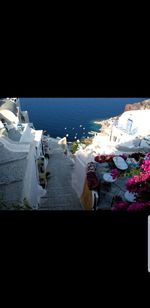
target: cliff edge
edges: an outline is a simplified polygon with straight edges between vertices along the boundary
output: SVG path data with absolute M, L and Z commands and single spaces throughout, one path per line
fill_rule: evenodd
M 149 99 L 142 101 L 142 102 L 130 104 L 126 104 L 124 111 L 137 110 L 139 110 L 150 109 L 150 99 Z

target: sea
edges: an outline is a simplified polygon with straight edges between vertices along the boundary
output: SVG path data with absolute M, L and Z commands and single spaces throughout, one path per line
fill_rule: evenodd
M 22 110 L 27 110 L 29 115 L 29 119 L 37 130 L 47 130 L 50 136 L 55 138 L 59 137 L 62 138 L 66 136 L 68 142 L 70 142 L 83 138 L 91 137 L 91 131 L 95 131 L 98 132 L 101 126 L 93 122 L 97 121 L 107 119 L 111 117 L 119 115 L 124 112 L 125 105 L 143 101 L 148 98 L 20 98 L 20 101 Z

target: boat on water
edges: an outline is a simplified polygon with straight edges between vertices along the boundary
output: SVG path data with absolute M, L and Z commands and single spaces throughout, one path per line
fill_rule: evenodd
M 80 127 L 84 126 L 82 125 L 78 126 Z
M 88 133 L 88 134 L 93 135 L 94 135 L 98 132 L 91 131 L 89 132 Z
M 66 137 L 70 136 L 68 135 L 70 134 L 66 134 Z

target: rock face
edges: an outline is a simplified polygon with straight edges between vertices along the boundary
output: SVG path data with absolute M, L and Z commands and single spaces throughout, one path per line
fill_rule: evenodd
M 131 104 L 126 104 L 124 111 L 137 110 L 139 110 L 150 109 L 150 99 L 146 99 L 148 100 L 145 100 L 142 102 Z

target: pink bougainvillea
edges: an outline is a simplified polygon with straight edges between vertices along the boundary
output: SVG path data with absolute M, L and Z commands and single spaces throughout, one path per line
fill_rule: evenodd
M 143 160 L 140 166 L 141 169 L 148 173 L 150 173 L 150 159 L 146 160 Z
M 140 175 L 136 175 L 129 179 L 125 184 L 126 188 L 131 192 L 136 192 L 140 193 L 139 192 L 147 189 L 147 182 L 145 181 L 150 180 L 150 173 L 142 173 L 141 171 Z
M 130 205 L 129 206 L 127 209 L 127 211 L 131 211 L 144 210 L 145 208 L 144 207 L 144 203 L 140 202 L 135 202 Z

